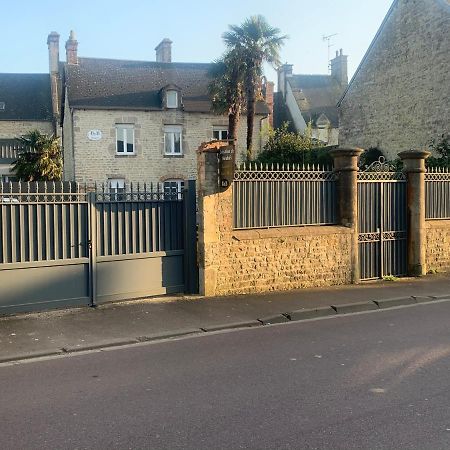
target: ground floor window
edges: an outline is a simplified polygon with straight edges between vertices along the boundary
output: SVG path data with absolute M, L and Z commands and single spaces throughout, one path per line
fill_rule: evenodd
M 184 180 L 180 179 L 170 179 L 163 182 L 164 190 L 164 192 L 165 196 L 173 199 L 177 199 L 181 200 L 182 198 L 182 194 L 184 187 Z
M 109 179 L 108 182 L 109 188 L 111 195 L 111 199 L 117 201 L 122 200 L 124 199 L 125 187 L 125 180 L 122 178 L 119 178 L 115 179 Z

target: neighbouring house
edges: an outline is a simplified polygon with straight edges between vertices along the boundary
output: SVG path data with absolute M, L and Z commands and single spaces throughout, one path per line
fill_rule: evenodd
M 120 190 L 128 182 L 163 182 L 172 187 L 180 187 L 184 180 L 196 178 L 197 169 L 196 151 L 201 143 L 213 139 L 228 139 L 228 117 L 214 114 L 208 92 L 210 64 L 172 62 L 172 42 L 165 38 L 156 48 L 156 62 L 78 57 L 78 41 L 72 33 L 66 44 L 66 64 L 59 64 L 59 37 L 57 33 L 51 33 L 48 40 L 51 74 L 55 91 L 61 84 L 61 119 L 64 156 L 64 179 L 82 182 L 108 183 L 112 189 Z M 255 151 L 260 150 L 262 143 L 261 126 L 271 116 L 266 102 L 258 101 L 254 132 Z M 245 157 L 246 120 L 243 116 L 240 124 L 238 144 L 238 157 Z M 55 111 L 59 100 L 54 96 Z
M 274 118 L 274 124 L 277 128 L 284 122 L 289 122 L 291 131 L 303 133 L 310 123 L 312 131 L 312 136 L 327 145 L 337 145 L 339 137 L 339 123 L 337 103 L 347 87 L 348 82 L 347 65 L 347 57 L 341 49 L 331 61 L 331 75 L 313 74 L 293 74 L 293 64 L 284 64 L 278 70 L 278 91 L 275 95 Z
M 441 135 L 450 132 L 450 0 L 395 0 L 393 3 L 339 103 L 340 119 L 340 144 L 346 146 L 356 146 L 364 148 L 377 147 L 390 159 L 394 159 L 400 151 L 411 149 L 422 149 L 428 147 L 432 139 L 439 139 Z
M 14 179 L 11 169 L 11 164 L 16 160 L 20 146 L 16 139 L 29 131 L 37 129 L 42 132 L 52 134 L 55 130 L 55 124 L 52 109 L 51 97 L 50 78 L 48 74 L 21 74 L 1 73 L 0 78 L 0 181 L 9 181 Z

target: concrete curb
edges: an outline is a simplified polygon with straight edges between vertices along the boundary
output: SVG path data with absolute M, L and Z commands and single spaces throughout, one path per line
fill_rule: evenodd
M 382 300 L 374 300 L 374 303 L 381 309 L 391 308 L 391 307 L 408 305 L 415 304 L 417 303 L 414 297 L 405 297 L 403 298 L 384 299 Z
M 233 323 L 213 326 L 206 327 L 202 327 L 201 330 L 205 332 L 222 331 L 222 330 L 231 329 L 246 328 L 260 326 L 263 324 L 259 321 L 257 320 L 251 321 L 237 322 Z
M 432 296 L 412 296 L 416 303 L 425 303 L 435 301 L 441 299 L 449 298 L 448 294 L 447 296 L 440 296 L 436 297 Z
M 262 318 L 258 318 L 257 320 L 263 325 L 277 324 L 282 323 L 289 322 L 290 320 L 286 315 L 282 313 L 283 314 L 279 314 Z
M 298 321 L 329 316 L 335 315 L 338 313 L 330 306 L 322 307 L 310 309 L 303 309 L 294 311 L 286 314 L 287 317 L 292 321 Z
M 359 312 L 375 310 L 379 309 L 377 304 L 372 301 L 367 302 L 360 302 L 344 304 L 336 305 L 330 305 L 335 310 L 337 314 L 345 314 Z
M 51 356 L 55 356 L 63 354 L 64 353 L 60 350 L 54 350 L 56 351 L 39 352 L 19 355 L 1 358 L 0 359 L 0 364 L 5 363 L 23 360 L 29 360 L 34 359 Z
M 378 300 L 363 302 L 350 303 L 310 309 L 303 309 L 247 321 L 237 322 L 198 328 L 193 328 L 183 329 L 172 332 L 168 332 L 136 337 L 137 338 L 124 339 L 96 344 L 80 346 L 66 347 L 53 351 L 30 353 L 32 354 L 22 354 L 0 358 L 0 363 L 7 363 L 24 360 L 78 353 L 91 350 L 99 350 L 105 348 L 119 347 L 147 342 L 156 341 L 180 337 L 200 335 L 210 332 L 237 329 L 245 329 L 267 325 L 304 321 L 317 318 L 326 317 L 330 317 L 348 314 L 368 311 L 383 310 L 400 306 L 409 306 L 441 300 L 450 300 L 450 295 L 441 295 L 439 296 L 416 296 Z

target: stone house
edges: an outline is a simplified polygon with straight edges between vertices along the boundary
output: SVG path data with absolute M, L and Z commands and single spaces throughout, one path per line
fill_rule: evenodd
M 428 148 L 432 139 L 439 139 L 441 135 L 450 132 L 450 0 L 395 0 L 388 12 L 342 98 L 339 103 L 340 119 L 340 144 L 344 146 L 356 146 L 364 148 L 377 147 L 390 159 L 396 158 L 398 153 L 403 150 Z
M 87 58 L 78 57 L 78 43 L 72 33 L 66 44 L 66 64 L 59 63 L 59 36 L 53 32 L 48 39 L 51 75 L 54 80 L 55 92 L 61 86 L 61 120 L 64 155 L 64 179 L 82 182 L 108 183 L 113 189 L 121 190 L 127 182 L 164 182 L 167 186 L 180 187 L 184 180 L 196 178 L 196 151 L 201 143 L 213 139 L 228 139 L 228 117 L 214 114 L 208 92 L 210 64 L 171 62 L 171 41 L 165 38 L 156 48 L 156 62 Z M 260 131 L 263 123 L 268 120 L 269 110 L 265 102 L 259 101 L 257 107 L 254 134 L 255 150 L 260 150 L 262 137 Z M 238 144 L 238 157 L 245 155 L 246 120 L 242 119 L 240 124 Z M 53 95 L 54 111 L 58 106 L 58 95 Z
M 17 149 L 19 148 L 16 138 L 32 130 L 37 129 L 43 132 L 51 134 L 55 131 L 50 91 L 50 78 L 48 74 L 21 74 L 1 73 L 0 78 L 0 181 L 12 180 L 11 165 L 17 158 Z
M 285 64 L 278 69 L 278 91 L 275 95 L 274 117 L 275 127 L 279 127 L 285 121 L 290 122 L 290 130 L 302 133 L 311 123 L 312 131 L 312 136 L 327 145 L 337 145 L 339 136 L 339 122 L 337 104 L 348 84 L 347 65 L 347 57 L 341 49 L 331 61 L 331 75 L 325 75 L 293 74 L 293 65 Z

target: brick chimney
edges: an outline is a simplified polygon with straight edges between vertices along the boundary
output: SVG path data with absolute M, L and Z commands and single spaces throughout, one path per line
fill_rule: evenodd
M 158 45 L 155 49 L 156 53 L 156 61 L 159 62 L 170 63 L 172 62 L 171 51 L 172 46 L 172 42 L 169 38 L 164 38 Z
M 270 81 L 267 81 L 264 76 L 262 88 L 262 93 L 265 101 L 270 111 L 269 116 L 269 122 L 272 127 L 273 127 L 273 123 L 274 101 L 274 82 Z
M 76 65 L 78 64 L 78 42 L 76 39 L 73 29 L 70 33 L 69 39 L 67 41 L 65 45 L 66 51 L 66 60 L 67 64 Z
M 55 126 L 58 124 L 60 116 L 59 95 L 59 40 L 60 36 L 57 32 L 53 31 L 48 36 L 47 41 L 49 56 L 49 73 L 50 75 L 51 89 L 52 109 Z
M 347 63 L 348 55 L 343 55 L 343 51 L 341 48 L 340 51 L 336 51 L 336 54 L 335 58 L 331 60 L 331 76 L 335 78 L 343 89 L 348 85 L 348 74 Z

